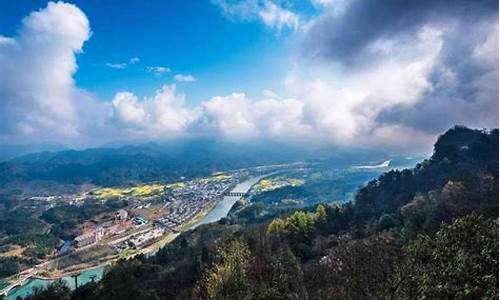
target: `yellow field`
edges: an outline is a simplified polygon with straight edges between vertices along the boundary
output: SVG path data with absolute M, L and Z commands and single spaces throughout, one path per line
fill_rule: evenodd
M 211 179 L 217 181 L 225 180 L 226 179 L 230 179 L 231 177 L 232 176 L 222 173 L 218 173 L 220 174 L 215 174 L 211 176 Z
M 148 197 L 160 194 L 165 190 L 166 186 L 161 184 L 151 184 L 147 185 L 142 185 L 134 187 L 128 188 L 104 188 L 93 191 L 93 194 L 102 199 L 117 197 L 133 196 L 134 197 Z
M 264 191 L 269 191 L 285 186 L 298 186 L 303 185 L 305 181 L 303 179 L 291 178 L 273 178 L 269 179 L 263 179 L 256 185 L 256 189 Z
M 231 177 L 231 176 L 224 173 L 218 172 L 211 175 L 211 176 L 200 179 L 200 180 L 202 183 L 206 183 L 216 181 L 220 181 L 228 179 L 232 178 Z

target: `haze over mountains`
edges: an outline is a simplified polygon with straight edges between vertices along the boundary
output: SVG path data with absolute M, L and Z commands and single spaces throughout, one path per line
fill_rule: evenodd
M 41 180 L 72 184 L 78 184 L 89 183 L 106 186 L 111 185 L 123 185 L 141 182 L 178 180 L 182 177 L 192 177 L 206 175 L 217 171 L 235 169 L 254 166 L 295 162 L 300 161 L 323 161 L 331 166 L 346 167 L 354 164 L 367 163 L 374 163 L 387 158 L 388 154 L 382 151 L 369 151 L 357 149 L 343 149 L 327 147 L 309 147 L 271 142 L 240 143 L 226 142 L 218 140 L 185 140 L 167 143 L 151 143 L 116 147 L 96 148 L 81 150 L 48 151 L 28 154 L 0 163 L 0 184 L 17 183 Z
M 17 157 L 32 153 L 43 152 L 48 151 L 52 152 L 65 150 L 69 149 L 69 148 L 60 144 L 54 143 L 41 143 L 37 144 L 0 144 L 0 162 L 8 160 Z
M 498 293 L 498 129 L 481 131 L 456 126 L 444 134 L 436 141 L 433 155 L 410 169 L 388 171 L 360 188 L 352 202 L 310 204 L 303 207 L 287 206 L 275 192 L 271 191 L 235 204 L 227 217 L 216 222 L 185 231 L 169 244 L 150 257 L 142 255 L 128 259 L 121 259 L 105 271 L 102 279 L 85 284 L 72 291 L 62 281 L 56 281 L 47 287 L 23 299 L 28 300 L 106 300 L 110 299 L 143 300 L 174 299 L 379 299 L 497 299 Z M 285 199 L 301 190 L 292 190 Z M 274 194 L 272 202 L 266 195 Z

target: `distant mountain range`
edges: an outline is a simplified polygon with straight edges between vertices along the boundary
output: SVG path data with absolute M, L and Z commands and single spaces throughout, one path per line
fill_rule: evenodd
M 67 150 L 67 147 L 59 144 L 51 143 L 42 143 L 40 144 L 0 144 L 0 162 L 3 161 L 9 160 L 16 157 L 22 156 L 27 154 L 47 151 L 54 152 L 58 151 Z
M 290 211 L 282 201 L 263 201 L 264 197 L 254 197 L 236 204 L 228 217 L 182 233 L 152 256 L 120 260 L 110 268 L 99 281 L 88 283 L 73 291 L 57 283 L 25 300 L 70 300 L 84 299 L 93 300 L 126 299 L 142 300 L 163 299 L 498 299 L 498 157 L 499 141 L 498 130 L 476 130 L 458 126 L 449 130 L 438 138 L 432 156 L 409 169 L 388 171 L 360 188 L 356 193 L 354 201 L 341 204 L 325 203 Z M 390 166 L 414 159 L 406 156 L 403 160 L 382 164 Z M 285 194 L 274 194 L 275 200 L 282 200 Z
M 9 183 L 20 183 L 39 180 L 73 184 L 91 183 L 104 186 L 115 185 L 122 185 L 139 182 L 162 180 L 177 180 L 182 177 L 191 177 L 209 174 L 215 171 L 269 164 L 290 162 L 310 158 L 308 151 L 293 147 L 267 143 L 251 144 L 241 144 L 209 140 L 188 140 L 161 144 L 152 143 L 114 148 L 95 148 L 83 150 L 67 150 L 55 152 L 46 152 L 33 153 L 11 159 L 0 163 L 0 186 Z
M 58 151 L 56 146 L 43 148 L 45 151 L 18 156 L 23 151 L 17 152 L 18 157 L 0 163 L 0 186 L 39 181 L 50 181 L 65 184 L 81 184 L 88 183 L 104 186 L 126 185 L 141 182 L 178 180 L 182 177 L 193 177 L 206 175 L 216 171 L 227 170 L 262 165 L 303 161 L 320 161 L 330 167 L 345 167 L 369 162 L 386 160 L 388 156 L 382 152 L 370 152 L 359 150 L 342 150 L 329 147 L 308 147 L 272 142 L 239 143 L 216 140 L 196 140 L 192 139 L 163 143 L 149 143 L 116 147 L 94 148 L 83 150 L 68 150 Z

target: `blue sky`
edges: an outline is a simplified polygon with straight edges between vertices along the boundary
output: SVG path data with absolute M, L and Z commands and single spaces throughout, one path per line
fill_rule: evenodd
M 289 55 L 294 46 L 290 34 L 290 30 L 283 30 L 279 33 L 258 22 L 235 22 L 225 17 L 217 6 L 208 1 L 159 0 L 137 1 L 113 1 L 86 0 L 82 1 L 67 1 L 77 5 L 89 18 L 92 35 L 83 47 L 84 53 L 77 55 L 79 69 L 75 77 L 78 86 L 95 94 L 101 99 L 109 101 L 118 90 L 129 90 L 140 96 L 147 96 L 163 84 L 173 82 L 175 74 L 192 74 L 197 80 L 193 83 L 180 83 L 179 88 L 188 95 L 188 103 L 194 105 L 213 96 L 235 92 L 245 92 L 249 94 L 259 94 L 262 89 L 279 89 L 284 73 L 290 65 Z M 13 36 L 20 25 L 20 20 L 32 11 L 46 7 L 46 1 L 26 0 L 28 1 L 3 0 L 0 15 L 0 35 Z M 167 66 L 171 71 L 160 76 L 146 71 L 147 66 Z M 140 62 L 122 69 L 111 68 L 105 65 L 125 63 L 134 57 L 138 57 Z
M 170 140 L 183 137 L 205 137 L 235 140 L 265 139 L 346 146 L 385 148 L 406 152 L 428 151 L 439 134 L 457 124 L 478 128 L 498 127 L 498 31 L 498 0 L 375 0 L 153 0 L 143 1 L 91 0 L 50 2 L 30 0 L 0 0 L 0 142 L 23 143 L 49 141 L 84 147 L 119 141 Z M 468 39 L 463 39 L 463 32 L 468 32 Z

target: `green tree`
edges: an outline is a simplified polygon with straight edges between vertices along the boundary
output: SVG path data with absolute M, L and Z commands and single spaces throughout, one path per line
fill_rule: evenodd
M 327 213 L 325 207 L 321 204 L 320 204 L 316 207 L 315 220 L 317 222 L 325 222 L 327 217 Z
M 411 266 L 409 279 L 405 283 L 403 287 L 403 297 L 414 299 L 498 299 L 498 225 L 495 221 L 473 214 L 456 220 L 451 224 L 442 225 L 439 231 L 433 236 L 421 236 L 407 247 L 406 252 L 409 261 L 407 265 Z
M 286 222 L 282 219 L 279 218 L 272 220 L 269 224 L 266 231 L 268 235 L 280 235 L 284 233 L 286 229 Z
M 218 255 L 219 261 L 203 275 L 201 281 L 198 285 L 198 293 L 201 299 L 244 299 L 246 295 L 250 292 L 250 286 L 248 276 L 248 270 L 251 259 L 251 253 L 246 242 L 242 239 L 238 239 L 232 241 L 227 245 L 218 248 Z
M 34 288 L 34 293 L 24 299 L 26 300 L 71 300 L 71 291 L 63 280 L 56 280 L 45 288 L 39 289 Z
M 308 242 L 310 239 L 310 235 L 314 228 L 313 221 L 310 215 L 306 212 L 300 211 L 296 211 L 290 216 L 286 220 L 286 228 L 289 233 L 296 238 L 298 242 Z
M 273 274 L 270 284 L 269 282 L 270 287 L 267 291 L 266 295 L 266 299 L 308 299 L 308 294 L 304 282 L 303 274 L 300 263 L 294 255 L 288 248 L 278 253 L 272 263 Z

